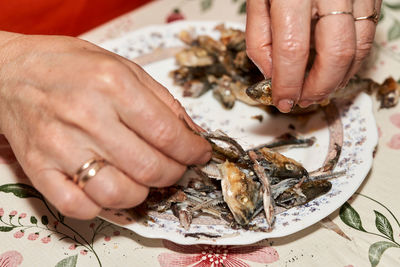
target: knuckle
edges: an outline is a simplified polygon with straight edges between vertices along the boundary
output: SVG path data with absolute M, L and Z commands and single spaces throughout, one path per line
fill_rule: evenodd
M 159 162 L 156 158 L 157 157 L 151 157 L 142 162 L 143 166 L 139 169 L 137 170 L 137 174 L 135 177 L 139 180 L 146 185 L 152 185 L 158 183 L 161 177 L 160 163 Z
M 185 114 L 186 112 L 180 102 L 180 101 L 175 98 L 172 97 L 171 109 L 177 113 L 178 114 Z
M 290 39 L 291 40 L 285 40 L 280 44 L 279 49 L 281 53 L 280 54 L 287 59 L 291 61 L 299 59 L 303 59 L 308 57 L 309 52 L 309 48 L 307 44 L 298 40 L 294 40 Z
M 174 127 L 171 123 L 167 122 L 162 122 L 160 123 L 159 123 L 155 132 L 156 134 L 157 144 L 158 148 L 162 150 L 171 147 L 175 142 L 179 136 L 180 135 L 178 127 Z
M 357 42 L 357 50 L 355 58 L 356 61 L 361 61 L 368 56 L 373 46 L 373 41 L 369 40 L 359 40 L 361 41 Z
M 355 47 L 351 45 L 346 45 L 342 45 L 334 46 L 328 54 L 330 55 L 329 58 L 331 64 L 341 67 L 346 66 L 352 61 L 355 55 Z
M 112 93 L 118 92 L 124 88 L 123 83 L 122 77 L 126 74 L 126 67 L 119 62 L 113 59 L 104 59 L 98 63 L 95 67 L 94 71 L 95 75 L 91 77 L 92 83 L 89 83 L 89 87 L 96 90 L 100 89 L 107 92 Z
M 309 99 L 317 102 L 322 101 L 328 97 L 330 92 L 330 90 L 326 89 L 327 90 L 323 90 L 315 92 L 309 97 Z

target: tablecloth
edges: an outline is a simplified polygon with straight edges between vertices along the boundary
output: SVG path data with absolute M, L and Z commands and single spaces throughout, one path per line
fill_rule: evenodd
M 196 266 L 388 266 L 400 266 L 400 105 L 391 109 L 380 109 L 378 101 L 374 100 L 374 111 L 379 130 L 379 144 L 376 150 L 373 166 L 369 174 L 357 192 L 340 208 L 323 221 L 295 234 L 281 238 L 265 240 L 252 245 L 240 246 L 215 246 L 205 245 L 183 246 L 165 240 L 144 238 L 134 233 L 97 218 L 89 221 L 81 221 L 68 218 L 59 213 L 30 185 L 29 181 L 16 161 L 5 138 L 0 139 L 0 266 Z M 223 20 L 245 23 L 245 0 L 159 0 L 125 15 L 81 36 L 81 38 L 99 44 L 107 40 L 121 36 L 128 32 L 148 25 L 167 23 L 177 20 Z M 388 0 L 383 3 L 381 19 L 378 26 L 372 55 L 362 74 L 380 82 L 390 75 L 398 81 L 400 77 L 400 0 Z

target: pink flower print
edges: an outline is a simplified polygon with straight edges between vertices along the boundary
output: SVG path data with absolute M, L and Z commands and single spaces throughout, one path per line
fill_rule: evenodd
M 272 247 L 256 245 L 244 246 L 222 246 L 200 245 L 186 246 L 177 244 L 167 241 L 162 241 L 165 247 L 178 253 L 161 253 L 158 257 L 158 261 L 162 267 L 172 266 L 181 267 L 191 266 L 196 267 L 205 267 L 209 266 L 218 267 L 226 266 L 245 267 L 250 267 L 250 265 L 244 261 L 247 261 L 261 263 L 265 264 L 274 262 L 278 260 L 279 256 L 276 250 Z
M 28 240 L 34 241 L 35 240 L 39 237 L 39 234 L 37 233 L 32 233 L 28 235 Z
M 390 120 L 392 123 L 394 125 L 399 128 L 400 128 L 400 113 L 396 113 L 390 116 Z
M 16 210 L 12 210 L 14 211 L 11 211 L 9 215 L 12 216 L 13 216 L 17 215 L 17 211 Z
M 119 236 L 120 234 L 120 232 L 118 231 L 114 231 L 113 234 L 115 236 Z
M 185 18 L 178 8 L 177 8 L 173 10 L 173 12 L 168 15 L 166 19 L 166 23 L 170 23 L 178 20 L 184 20 Z
M 111 240 L 111 237 L 107 236 L 105 236 L 104 240 L 107 242 Z
M 400 149 L 400 134 L 397 134 L 393 135 L 391 139 L 387 145 L 391 148 L 394 149 Z
M 75 244 L 71 244 L 69 247 L 70 250 L 75 250 L 76 249 L 76 245 Z
M 19 252 L 15 251 L 8 251 L 0 255 L 0 266 L 3 267 L 16 267 L 22 263 L 23 259 L 22 255 Z
M 21 213 L 19 216 L 19 218 L 24 218 L 28 215 L 25 213 Z
M 82 255 L 86 255 L 88 251 L 86 250 L 81 250 L 80 253 Z
M 22 238 L 24 236 L 24 232 L 22 230 L 20 231 L 15 232 L 13 236 L 15 237 L 13 238 Z
M 4 209 L 2 208 L 0 208 L 0 216 L 1 218 L 4 214 Z
M 50 242 L 51 241 L 51 237 L 49 236 L 47 236 L 41 239 L 42 244 L 43 243 L 46 244 Z

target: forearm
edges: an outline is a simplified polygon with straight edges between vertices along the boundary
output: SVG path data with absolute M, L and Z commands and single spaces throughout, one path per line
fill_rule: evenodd
M 19 37 L 17 36 L 21 36 L 21 34 L 17 33 L 8 32 L 4 31 L 0 31 L 0 55 L 4 54 L 2 52 L 2 51 L 7 45 L 7 43 L 13 39 Z
M 0 66 L 3 66 L 5 65 L 7 60 L 6 58 L 9 53 L 10 45 L 11 45 L 11 41 L 20 36 L 21 36 L 21 34 L 2 31 L 0 31 Z M 1 71 L 2 68 L 0 67 L 0 103 L 4 107 L 3 103 L 2 103 L 5 98 L 4 93 L 6 87 L 4 82 L 6 74 Z M 0 134 L 3 134 L 3 127 L 2 127 L 5 122 L 5 118 L 4 116 L 0 116 Z M 2 109 L 1 107 L 0 110 Z

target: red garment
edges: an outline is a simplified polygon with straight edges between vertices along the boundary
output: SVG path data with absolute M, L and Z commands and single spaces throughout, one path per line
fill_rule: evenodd
M 107 21 L 131 10 L 152 0 L 0 0 L 0 30 L 30 34 L 55 34 L 75 36 L 87 31 Z

